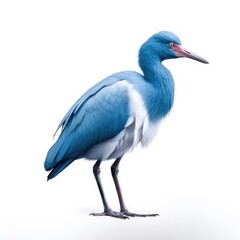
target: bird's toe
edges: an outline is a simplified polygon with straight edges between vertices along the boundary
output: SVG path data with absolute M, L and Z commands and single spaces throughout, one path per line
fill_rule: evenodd
M 124 211 L 123 209 L 120 213 L 124 215 L 124 216 L 133 217 L 155 217 L 160 215 L 158 214 L 140 214 L 129 212 L 126 208 Z
M 89 215 L 94 216 L 107 216 L 116 218 L 125 219 L 130 219 L 128 218 L 130 217 L 126 216 L 120 212 L 116 212 L 111 210 L 106 210 L 108 211 L 105 211 L 101 213 L 92 213 Z

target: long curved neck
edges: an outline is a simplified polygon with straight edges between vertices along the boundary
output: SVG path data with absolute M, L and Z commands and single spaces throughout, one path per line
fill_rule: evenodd
M 149 114 L 150 120 L 155 121 L 159 120 L 165 116 L 170 111 L 173 104 L 174 98 L 174 83 L 173 78 L 171 73 L 162 63 L 161 59 L 155 54 L 148 51 L 139 51 L 139 64 L 143 72 L 146 83 L 147 81 L 152 87 L 150 93 L 147 94 L 146 101 L 147 107 Z

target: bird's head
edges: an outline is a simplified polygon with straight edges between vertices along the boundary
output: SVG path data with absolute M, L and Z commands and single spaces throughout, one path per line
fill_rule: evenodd
M 147 53 L 149 55 L 157 54 L 158 58 L 162 61 L 168 59 L 178 58 L 183 57 L 189 58 L 203 63 L 208 64 L 208 61 L 207 61 L 203 58 L 187 50 L 182 47 L 180 39 L 174 33 L 166 31 L 162 31 L 160 32 L 155 34 L 145 42 L 142 46 L 140 50 L 140 55 L 142 51 L 143 52 Z

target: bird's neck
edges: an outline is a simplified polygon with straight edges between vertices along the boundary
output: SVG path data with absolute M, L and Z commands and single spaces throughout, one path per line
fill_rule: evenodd
M 149 116 L 153 121 L 158 120 L 164 117 L 170 111 L 173 104 L 174 96 L 174 83 L 172 75 L 170 71 L 163 65 L 161 60 L 156 56 L 147 54 L 146 56 L 143 55 L 139 57 L 139 64 L 144 74 L 145 81 L 147 81 L 152 87 L 150 92 L 147 97 L 146 101 L 148 105 L 147 107 L 149 110 Z

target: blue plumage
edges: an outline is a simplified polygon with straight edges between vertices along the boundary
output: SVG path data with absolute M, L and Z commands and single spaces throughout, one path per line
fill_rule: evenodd
M 83 157 L 85 152 L 92 146 L 114 137 L 123 129 L 128 117 L 128 98 L 127 93 L 118 89 L 111 89 L 111 85 L 121 80 L 117 75 L 107 78 L 92 88 L 78 100 L 65 116 L 60 124 L 58 128 L 62 127 L 62 131 L 58 139 L 51 149 L 50 149 L 45 162 L 45 169 L 50 170 L 59 164 L 59 162 L 63 162 L 69 159 L 77 159 Z
M 182 48 L 179 38 L 174 34 L 170 32 L 163 31 L 155 34 L 142 45 L 139 51 L 139 64 L 143 72 L 143 75 L 133 71 L 125 71 L 113 74 L 98 83 L 87 91 L 70 109 L 60 123 L 57 130 L 62 129 L 58 139 L 48 152 L 44 166 L 47 171 L 51 170 L 48 180 L 56 176 L 76 159 L 84 158 L 97 161 L 94 167 L 94 172 L 102 198 L 104 207 L 104 211 L 101 215 L 106 215 L 115 217 L 126 218 L 126 216 L 148 216 L 129 213 L 126 209 L 123 202 L 117 176 L 117 170 L 121 157 L 128 151 L 132 149 L 140 142 L 144 145 L 148 144 L 155 134 L 157 126 L 160 121 L 170 110 L 173 104 L 174 96 L 174 83 L 172 75 L 168 69 L 162 65 L 162 61 L 166 59 L 182 57 L 188 57 L 204 63 L 208 63 L 204 59 Z M 112 172 L 120 203 L 121 209 L 120 213 L 112 212 L 106 201 L 100 181 L 99 168 L 101 161 L 114 158 L 117 159 L 112 166 Z

